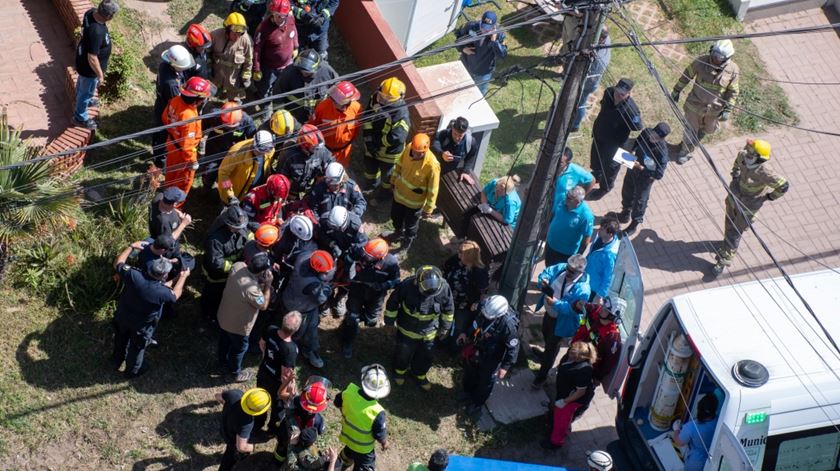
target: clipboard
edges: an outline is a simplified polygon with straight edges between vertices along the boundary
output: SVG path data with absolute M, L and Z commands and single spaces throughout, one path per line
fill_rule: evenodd
M 612 160 L 629 169 L 633 169 L 636 161 L 637 160 L 635 155 L 623 148 L 619 147 L 613 157 Z

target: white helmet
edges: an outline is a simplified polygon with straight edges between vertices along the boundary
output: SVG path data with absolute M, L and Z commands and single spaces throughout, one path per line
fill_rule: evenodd
M 609 471 L 613 469 L 613 461 L 611 456 L 606 452 L 599 450 L 587 453 L 587 463 L 590 469 L 600 471 Z
M 328 185 L 334 185 L 340 183 L 343 178 L 344 178 L 345 172 L 343 165 L 337 162 L 332 162 L 327 165 L 325 172 L 325 179 Z
M 508 313 L 509 309 L 509 304 L 506 298 L 500 295 L 493 295 L 483 301 L 481 309 L 482 314 L 486 319 L 491 320 L 501 317 Z
M 297 214 L 293 216 L 289 221 L 289 227 L 292 233 L 298 238 L 304 241 L 310 241 L 313 235 L 313 225 L 311 220 L 305 216 Z
M 176 71 L 182 71 L 190 69 L 194 67 L 196 63 L 193 57 L 185 47 L 181 45 L 172 45 L 170 48 L 163 52 L 161 56 L 162 60 L 170 64 Z
M 376 399 L 380 399 L 388 396 L 391 390 L 391 386 L 385 368 L 379 364 L 372 364 L 362 368 L 361 377 L 361 386 L 364 393 L 371 398 Z
M 724 59 L 722 60 L 727 60 L 733 56 L 735 52 L 734 44 L 728 39 L 720 40 L 714 43 L 710 48 L 710 54 L 720 56 Z
M 256 134 L 253 140 L 253 149 L 255 153 L 260 154 L 265 154 L 271 151 L 274 147 L 273 138 L 270 132 L 266 130 L 259 130 Z
M 615 320 L 621 319 L 627 308 L 627 302 L 622 298 L 616 295 L 608 295 L 604 300 L 604 307 L 611 313 Z
M 332 208 L 328 214 L 327 224 L 331 228 L 335 230 L 345 230 L 349 222 L 349 216 L 348 212 L 346 208 L 342 206 L 337 205 Z

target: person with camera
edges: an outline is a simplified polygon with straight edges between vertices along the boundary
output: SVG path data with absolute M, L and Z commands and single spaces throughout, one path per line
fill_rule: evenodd
M 467 37 L 475 39 L 471 42 L 459 48 L 461 55 L 461 61 L 475 82 L 482 95 L 486 94 L 495 69 L 497 60 L 506 57 L 508 49 L 504 42 L 506 37 L 504 32 L 497 31 L 497 14 L 492 11 L 485 11 L 480 21 L 471 21 L 456 31 L 456 38 L 461 42 Z
M 460 182 L 465 182 L 470 185 L 475 185 L 474 168 L 479 146 L 470 129 L 468 120 L 462 116 L 451 121 L 446 129 L 439 130 L 432 141 L 431 148 L 432 152 L 440 159 L 442 175 L 454 170 L 458 172 Z

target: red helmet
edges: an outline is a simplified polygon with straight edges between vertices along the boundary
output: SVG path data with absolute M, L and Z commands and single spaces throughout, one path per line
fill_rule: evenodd
M 273 198 L 285 200 L 288 196 L 290 185 L 289 179 L 284 174 L 274 174 L 269 176 L 266 183 L 268 191 Z
M 220 120 L 226 127 L 231 128 L 238 126 L 242 119 L 242 111 L 239 109 L 227 112 L 223 112 L 220 116 Z M 234 101 L 229 101 L 224 103 L 220 110 L 224 110 L 237 107 L 240 105 Z
M 181 89 L 181 95 L 189 97 L 198 97 L 207 98 L 211 96 L 215 93 L 215 87 L 207 80 L 203 78 L 195 76 L 196 77 L 191 77 Z
M 318 381 L 308 385 L 304 390 L 300 397 L 301 406 L 310 413 L 319 413 L 327 408 L 329 401 L 329 394 L 326 385 L 322 382 Z
M 276 243 L 280 236 L 279 229 L 278 227 L 272 224 L 261 224 L 255 233 L 255 239 L 258 244 L 264 247 L 268 247 Z
M 336 104 L 337 106 L 342 107 L 349 105 L 352 101 L 360 99 L 360 92 L 350 81 L 341 81 L 330 88 L 328 95 Z
M 269 6 L 269 11 L 272 13 L 278 13 L 282 15 L 288 15 L 291 10 L 291 5 L 289 0 L 272 0 Z
M 319 273 L 327 273 L 333 270 L 335 267 L 334 261 L 332 256 L 329 252 L 322 250 L 315 250 L 310 257 L 310 265 L 312 269 Z
M 189 25 L 186 35 L 186 42 L 188 46 L 194 49 L 209 48 L 212 44 L 210 33 L 203 25 L 197 23 Z
M 311 153 L 316 146 L 324 144 L 324 138 L 322 133 L 316 126 L 309 124 L 304 124 L 301 128 L 297 140 L 297 145 L 303 150 L 308 153 Z
M 370 240 L 366 243 L 364 247 L 364 251 L 367 255 L 376 260 L 380 260 L 384 259 L 387 255 L 389 251 L 389 246 L 387 242 L 382 238 L 375 238 Z

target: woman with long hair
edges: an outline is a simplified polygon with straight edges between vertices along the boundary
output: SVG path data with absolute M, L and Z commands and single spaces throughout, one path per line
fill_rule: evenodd
M 597 351 L 591 343 L 579 341 L 572 343 L 557 369 L 556 390 L 555 402 L 548 407 L 552 420 L 551 432 L 549 438 L 541 444 L 546 448 L 555 449 L 562 447 L 569 432 L 571 423 L 578 408 L 589 402 L 594 394 L 594 387 L 592 381 L 593 365 L 597 360 Z
M 460 246 L 457 254 L 449 258 L 444 264 L 442 271 L 452 291 L 455 305 L 453 331 L 447 340 L 454 353 L 459 349 L 455 342 L 459 335 L 467 332 L 474 321 L 479 303 L 486 293 L 489 286 L 489 271 L 481 259 L 481 250 L 477 242 L 470 240 L 465 240 Z

